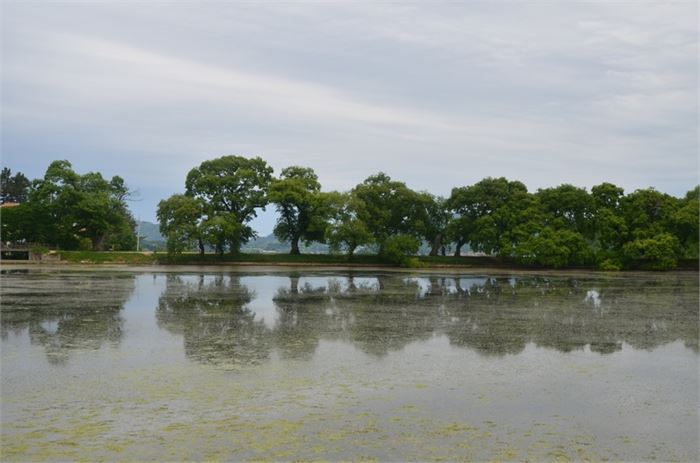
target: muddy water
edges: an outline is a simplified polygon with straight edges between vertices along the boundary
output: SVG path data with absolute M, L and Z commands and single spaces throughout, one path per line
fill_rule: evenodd
M 409 274 L 366 272 L 313 272 L 197 271 L 161 273 L 150 271 L 5 270 L 1 277 L 2 460 L 320 460 L 654 460 L 698 461 L 698 277 L 692 273 L 587 275 L 555 274 Z

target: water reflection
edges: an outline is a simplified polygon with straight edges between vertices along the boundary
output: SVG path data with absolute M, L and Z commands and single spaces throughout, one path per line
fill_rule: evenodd
M 585 349 L 605 355 L 621 350 L 624 342 L 637 349 L 650 349 L 680 339 L 691 349 L 698 352 L 698 326 L 697 289 L 695 282 L 687 278 L 657 277 L 590 279 L 528 277 L 522 278 L 460 277 L 436 276 L 413 278 L 390 274 L 366 275 L 349 273 L 344 275 L 315 276 L 289 275 L 288 284 L 277 289 L 272 299 L 277 315 L 274 324 L 267 325 L 247 307 L 254 293 L 235 276 L 197 277 L 189 282 L 178 276 L 169 276 L 157 310 L 159 324 L 172 332 L 184 334 L 186 355 L 193 360 L 220 365 L 256 364 L 270 357 L 273 350 L 286 359 L 311 359 L 322 339 L 348 342 L 370 355 L 382 357 L 413 342 L 427 340 L 434 336 L 447 336 L 451 345 L 471 349 L 483 355 L 500 356 L 520 353 L 529 343 L 563 352 Z
M 268 358 L 270 353 L 270 338 L 269 333 L 262 320 L 256 320 L 254 314 L 246 306 L 256 294 L 241 283 L 238 276 L 220 275 L 211 276 L 201 275 L 194 277 L 186 277 L 178 275 L 168 275 L 165 289 L 159 300 L 156 315 L 158 325 L 171 332 L 183 335 L 185 354 L 191 359 L 199 362 L 227 366 L 256 364 Z
M 27 331 L 32 344 L 41 346 L 45 349 L 48 360 L 54 364 L 64 364 L 72 352 L 82 350 L 96 350 L 107 344 L 115 346 L 122 341 L 124 320 L 121 315 L 121 309 L 134 290 L 134 275 L 123 274 L 53 273 L 48 281 L 42 272 L 4 272 L 2 278 L 2 309 L 0 313 L 0 334 L 4 340 L 12 333 L 17 334 Z
M 288 273 L 284 277 L 242 276 L 235 274 L 166 274 L 157 280 L 164 286 L 156 307 L 157 326 L 183 337 L 185 355 L 193 361 L 231 368 L 262 363 L 276 355 L 283 359 L 311 360 L 322 340 L 346 342 L 372 356 L 383 357 L 408 345 L 442 335 L 455 347 L 469 349 L 490 357 L 521 353 L 529 343 L 563 352 L 586 349 L 606 355 L 628 346 L 648 350 L 678 340 L 698 353 L 698 304 L 697 281 L 688 274 L 644 274 L 582 278 L 524 276 L 513 277 L 435 275 L 408 277 L 402 274 L 349 272 L 317 274 Z M 136 279 L 132 273 L 43 272 L 3 273 L 0 333 L 5 340 L 11 333 L 27 333 L 31 344 L 43 346 L 51 363 L 64 363 L 75 350 L 120 344 L 124 337 L 124 316 L 121 309 L 134 291 Z

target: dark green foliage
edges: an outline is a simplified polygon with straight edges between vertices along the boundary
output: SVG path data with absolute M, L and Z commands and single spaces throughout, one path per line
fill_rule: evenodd
M 636 239 L 625 244 L 623 248 L 623 257 L 627 268 L 636 268 L 650 270 L 666 270 L 674 268 L 677 264 L 679 249 L 678 239 L 674 236 L 668 233 L 662 233 L 653 237 Z
M 399 234 L 411 235 L 417 237 L 421 236 L 422 219 L 424 215 L 419 194 L 410 189 L 402 182 L 394 181 L 383 172 L 369 177 L 351 191 L 356 212 L 356 218 L 361 221 L 372 236 L 374 241 L 379 247 L 381 252 L 387 239 L 392 236 Z
M 249 159 L 241 156 L 225 156 L 204 162 L 198 167 L 191 169 L 186 178 L 186 195 L 200 200 L 204 207 L 204 216 L 201 226 L 201 233 L 204 240 L 211 244 L 220 255 L 227 249 L 233 254 L 238 252 L 241 245 L 249 241 L 256 234 L 248 224 L 256 215 L 256 209 L 260 208 L 264 209 L 268 202 L 268 192 L 272 178 L 273 169 L 259 157 Z
M 200 262 L 225 261 L 220 255 L 229 250 L 227 261 L 238 261 L 240 247 L 256 235 L 249 224 L 258 210 L 273 201 L 280 215 L 273 232 L 278 239 L 291 243 L 290 262 L 367 262 L 367 256 L 353 256 L 358 248 L 364 253 L 377 250 L 372 262 L 409 265 L 424 242 L 430 247 L 429 263 L 448 244 L 454 244 L 456 257 L 439 261 L 463 266 L 459 251 L 465 246 L 483 255 L 482 259 L 494 265 L 520 264 L 549 267 L 595 267 L 607 270 L 633 268 L 661 270 L 677 267 L 696 268 L 700 252 L 699 185 L 680 199 L 648 188 L 625 195 L 623 189 L 607 182 L 592 187 L 590 191 L 567 184 L 530 193 L 523 183 L 502 178 L 486 178 L 473 185 L 454 188 L 447 199 L 416 191 L 380 172 L 366 179 L 347 193 L 324 193 L 313 169 L 295 166 L 284 169 L 278 179 L 272 179 L 272 168 L 259 157 L 225 156 L 202 163 L 187 174 L 185 194 L 177 194 L 159 203 L 157 214 L 172 262 L 194 260 L 183 253 L 198 249 Z M 30 182 L 20 173 L 13 176 L 7 167 L 0 174 L 3 201 L 21 203 L 0 209 L 2 241 L 27 241 L 72 250 L 127 250 L 135 248 L 135 223 L 125 204 L 130 192 L 121 177 L 106 179 L 99 173 L 76 174 L 68 161 L 53 161 L 42 178 Z M 327 242 L 332 253 L 343 251 L 348 255 L 298 258 L 300 243 Z M 205 256 L 205 249 L 214 249 L 220 256 Z
M 168 253 L 179 253 L 191 249 L 196 244 L 202 254 L 204 251 L 204 229 L 202 222 L 204 211 L 204 205 L 202 201 L 189 196 L 181 195 L 174 195 L 169 198 L 158 203 L 157 216 L 160 226 L 160 231 L 166 239 Z
M 436 257 L 446 239 L 447 229 L 449 223 L 452 215 L 448 208 L 446 199 L 426 192 L 422 192 L 418 194 L 422 213 L 419 221 L 418 228 L 421 232 L 422 238 L 429 243 L 431 248 L 430 255 Z
M 269 181 L 271 170 L 258 158 L 251 160 L 230 156 L 203 163 L 187 176 L 187 196 L 201 200 L 203 214 L 194 220 L 196 232 L 189 233 L 186 226 L 175 227 L 174 246 L 179 251 L 191 246 L 192 238 L 176 240 L 183 235 L 196 236 L 221 252 L 226 246 L 234 250 L 234 242 L 243 243 L 253 234 L 247 225 L 255 210 L 268 200 L 275 203 L 280 216 L 274 231 L 278 239 L 290 242 L 292 255 L 299 253 L 299 241 L 327 242 L 332 252 L 346 251 L 350 260 L 358 247 L 374 247 L 382 261 L 405 266 L 418 250 L 422 239 L 429 244 L 431 256 L 436 256 L 444 245 L 452 243 L 457 257 L 462 247 L 498 259 L 494 264 L 516 263 L 548 267 L 595 267 L 611 270 L 626 268 L 662 269 L 675 266 L 679 259 L 698 259 L 698 187 L 680 199 L 650 189 L 638 190 L 625 197 L 623 189 L 609 183 L 594 186 L 590 191 L 567 184 L 530 194 L 523 183 L 502 178 L 486 178 L 473 185 L 453 189 L 448 199 L 413 190 L 383 173 L 370 176 L 347 193 L 322 193 L 318 178 L 311 168 L 291 167 L 284 170 L 279 179 Z
M 525 233 L 529 235 L 529 231 L 524 231 L 539 211 L 533 209 L 534 200 L 522 182 L 510 181 L 504 178 L 487 178 L 474 185 L 466 187 L 454 188 L 447 203 L 449 208 L 455 213 L 455 217 L 448 227 L 448 234 L 457 244 L 457 256 L 462 245 L 468 243 L 472 250 L 497 255 L 507 255 L 518 240 L 518 235 Z
M 291 243 L 291 254 L 299 254 L 299 241 L 302 240 L 308 244 L 313 241 L 324 242 L 330 213 L 329 197 L 320 191 L 321 186 L 313 169 L 293 166 L 283 170 L 279 179 L 274 180 L 271 185 L 269 195 L 270 202 L 275 203 L 280 216 L 274 229 L 274 233 L 277 238 Z
M 331 209 L 329 225 L 326 231 L 326 239 L 329 244 L 331 251 L 335 253 L 345 249 L 349 257 L 352 257 L 356 249 L 360 246 L 372 244 L 374 239 L 368 228 L 364 222 L 358 218 L 358 210 L 361 206 L 360 200 L 348 193 L 331 193 L 328 198 L 328 203 Z
M 577 232 L 586 237 L 590 237 L 593 232 L 594 200 L 585 189 L 575 187 L 571 185 L 565 184 L 555 188 L 542 189 L 538 191 L 537 195 L 542 208 L 546 215 L 546 223 L 558 229 L 563 228 Z M 600 198 L 607 200 L 609 198 Z
M 681 200 L 678 209 L 670 216 L 670 229 L 678 239 L 681 247 L 681 253 L 684 258 L 694 259 L 698 259 L 699 255 L 699 224 L 700 220 L 699 216 L 700 204 L 697 195 L 698 187 L 687 194 L 685 198 Z
M 564 229 L 557 230 L 547 227 L 537 234 L 529 237 L 515 246 L 514 256 L 518 262 L 556 268 L 568 266 L 582 266 L 592 263 L 592 254 L 585 240 L 581 234 L 575 231 Z
M 0 204 L 9 203 L 22 203 L 26 201 L 28 197 L 29 190 L 31 183 L 27 177 L 23 173 L 19 172 L 12 176 L 10 168 L 4 167 L 0 173 Z
M 406 266 L 409 262 L 410 257 L 415 255 L 420 245 L 419 240 L 413 236 L 402 234 L 398 234 L 388 237 L 385 241 L 380 256 L 392 263 L 397 265 Z
M 134 232 L 135 222 L 126 205 L 126 200 L 129 194 L 123 179 L 117 176 L 108 181 L 99 173 L 90 172 L 81 176 L 73 171 L 69 161 L 54 161 L 48 168 L 43 179 L 38 179 L 33 182 L 26 201 L 16 208 L 3 208 L 3 240 L 26 240 L 30 242 L 39 242 L 65 249 L 80 249 L 89 241 L 92 250 L 128 250 L 135 248 L 136 240 Z

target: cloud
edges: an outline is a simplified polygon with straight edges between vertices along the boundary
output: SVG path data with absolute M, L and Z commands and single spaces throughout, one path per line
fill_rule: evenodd
M 697 182 L 697 6 L 683 3 L 599 4 L 476 3 L 431 5 L 340 2 L 329 4 L 209 3 L 196 7 L 186 4 L 36 4 L 7 2 L 3 7 L 2 83 L 3 89 L 2 137 L 3 163 L 36 177 L 52 159 L 70 158 L 78 169 L 116 172 L 144 191 L 143 216 L 149 216 L 159 199 L 181 189 L 186 171 L 203 160 L 225 154 L 261 155 L 278 169 L 293 163 L 315 167 L 325 188 L 348 188 L 381 169 L 417 188 L 448 194 L 450 187 L 472 183 L 489 174 L 521 179 L 531 188 L 569 182 L 588 186 L 608 180 L 630 189 L 652 185 L 678 195 Z

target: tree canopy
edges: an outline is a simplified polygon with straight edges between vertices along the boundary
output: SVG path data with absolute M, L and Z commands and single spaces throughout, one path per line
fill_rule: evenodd
M 159 202 L 157 216 L 170 254 L 193 250 L 237 253 L 255 234 L 249 223 L 271 202 L 279 213 L 273 232 L 278 239 L 289 243 L 292 255 L 300 253 L 299 242 L 327 242 L 331 252 L 377 252 L 388 261 L 406 265 L 422 243 L 429 245 L 431 256 L 450 247 L 457 256 L 466 245 L 473 252 L 499 257 L 505 261 L 552 267 L 581 266 L 614 269 L 627 268 L 666 269 L 675 267 L 680 259 L 698 259 L 700 252 L 699 185 L 680 198 L 649 188 L 628 192 L 611 183 L 600 183 L 589 190 L 568 184 L 530 192 L 521 181 L 488 177 L 474 184 L 455 187 L 446 199 L 424 191 L 417 191 L 381 172 L 367 178 L 346 192 L 324 191 L 312 167 L 288 166 L 275 178 L 272 167 L 259 157 L 224 156 L 201 163 L 187 173 L 183 191 Z M 135 247 L 134 222 L 126 204 L 130 191 L 121 177 L 104 178 L 99 172 L 76 173 L 67 160 L 52 161 L 43 177 L 30 182 L 21 172 L 14 175 L 8 167 L 0 171 L 2 240 L 37 242 L 64 249 L 125 250 Z
M 329 211 L 328 198 L 321 191 L 321 186 L 313 169 L 295 166 L 282 169 L 280 178 L 272 181 L 269 194 L 269 200 L 276 205 L 279 216 L 273 233 L 279 240 L 291 242 L 291 254 L 299 254 L 299 240 L 307 242 L 316 241 L 324 242 Z
M 81 175 L 74 171 L 70 162 L 64 160 L 51 162 L 43 178 L 33 181 L 27 195 L 27 200 L 17 207 L 3 209 L 3 240 L 24 240 L 43 243 L 65 249 L 82 249 L 103 250 L 107 249 L 126 250 L 135 248 L 136 240 L 134 232 L 135 222 L 128 209 L 126 202 L 130 192 L 121 176 L 115 176 L 108 180 L 99 173 L 91 172 Z
M 204 208 L 199 226 L 202 237 L 221 254 L 227 249 L 232 253 L 237 253 L 241 245 L 249 241 L 256 234 L 248 224 L 257 214 L 256 209 L 264 209 L 268 202 L 268 195 L 273 169 L 260 157 L 248 158 L 237 156 L 225 156 L 204 162 L 187 173 L 185 184 L 187 196 L 200 200 Z
M 10 169 L 5 166 L 0 173 L 0 204 L 9 203 L 21 203 L 27 201 L 29 190 L 31 183 L 27 177 L 22 173 L 18 172 L 13 176 Z

